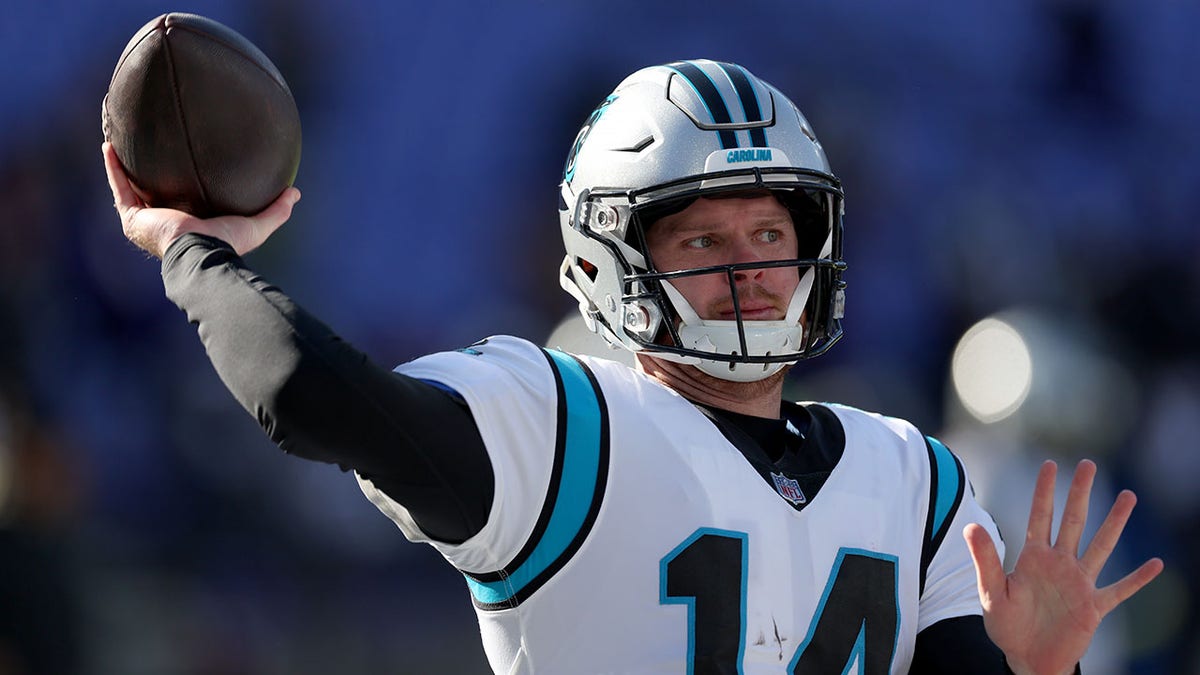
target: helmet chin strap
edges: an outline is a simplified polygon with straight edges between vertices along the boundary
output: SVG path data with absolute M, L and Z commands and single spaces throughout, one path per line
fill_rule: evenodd
M 767 356 L 801 352 L 803 348 L 804 328 L 800 321 L 815 279 L 815 268 L 808 268 L 793 293 L 783 320 L 768 321 L 742 321 L 748 356 Z M 660 282 L 681 320 L 677 331 L 683 348 L 712 354 L 739 355 L 741 350 L 737 320 L 703 320 L 678 290 L 667 280 Z M 770 363 L 754 363 L 718 361 L 690 355 L 681 358 L 665 353 L 656 353 L 656 357 L 692 364 L 707 374 L 720 379 L 739 382 L 750 382 L 762 380 L 778 372 L 785 366 L 797 361 Z

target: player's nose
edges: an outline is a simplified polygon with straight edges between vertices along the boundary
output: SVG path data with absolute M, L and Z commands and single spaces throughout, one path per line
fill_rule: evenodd
M 738 242 L 731 247 L 729 264 L 750 264 L 763 261 L 767 259 L 759 249 L 750 242 Z M 735 282 L 756 281 L 761 280 L 765 272 L 765 268 L 748 267 L 734 271 L 734 278 Z

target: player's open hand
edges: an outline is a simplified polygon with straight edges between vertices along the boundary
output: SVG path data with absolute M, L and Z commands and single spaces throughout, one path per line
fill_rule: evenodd
M 288 188 L 272 203 L 261 212 L 252 216 L 221 216 L 209 219 L 201 219 L 179 210 L 149 207 L 138 197 L 128 179 L 112 145 L 106 142 L 102 145 L 105 167 L 114 200 L 114 206 L 120 215 L 125 236 L 137 246 L 157 258 L 161 258 L 171 243 L 180 236 L 189 232 L 208 235 L 225 241 L 241 256 L 259 246 L 290 217 L 294 205 L 300 198 L 300 191 L 292 186 Z
M 983 527 L 973 523 L 963 531 L 975 565 L 986 630 L 994 643 L 1003 650 L 1010 666 L 1016 673 L 1071 673 L 1086 650 L 1103 617 L 1157 576 L 1164 569 L 1161 559 L 1153 558 L 1114 584 L 1098 589 L 1095 582 L 1115 547 L 1137 500 L 1133 492 L 1122 490 L 1082 557 L 1078 553 L 1097 465 L 1084 459 L 1075 470 L 1056 541 L 1051 543 L 1056 465 L 1048 460 L 1042 466 L 1037 479 L 1025 542 L 1013 572 L 1006 576 L 992 540 Z

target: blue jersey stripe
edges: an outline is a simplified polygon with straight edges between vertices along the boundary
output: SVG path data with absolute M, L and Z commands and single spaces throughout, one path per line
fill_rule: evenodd
M 547 525 L 531 551 L 515 569 L 503 572 L 498 580 L 482 581 L 466 575 L 466 581 L 476 602 L 485 605 L 498 605 L 514 602 L 531 583 L 560 568 L 570 556 L 590 528 L 597 501 L 602 495 L 602 478 L 606 475 L 603 425 L 603 404 L 587 372 L 577 360 L 561 352 L 545 350 L 561 377 L 564 397 L 558 404 L 566 410 L 560 417 L 565 425 L 563 456 L 559 485 Z
M 449 394 L 456 399 L 461 402 L 465 401 L 464 397 L 455 389 L 446 384 L 436 380 L 421 378 L 416 378 L 420 381 L 430 385 Z
M 927 437 L 930 446 L 933 450 L 935 462 L 937 481 L 937 490 L 934 506 L 932 510 L 933 518 L 932 532 L 936 534 L 942 530 L 954 504 L 957 500 L 961 490 L 958 466 L 956 461 L 948 448 L 935 438 Z
M 925 528 L 921 559 L 920 584 L 920 594 L 924 592 L 927 571 L 934 557 L 948 533 L 955 514 L 961 503 L 967 486 L 964 472 L 958 460 L 948 448 L 935 438 L 927 436 L 925 440 L 930 467 L 930 486 L 928 511 Z

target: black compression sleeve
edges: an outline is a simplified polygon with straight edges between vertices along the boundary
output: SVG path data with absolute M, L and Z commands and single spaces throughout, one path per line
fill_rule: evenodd
M 1011 675 L 1013 671 L 1009 667 L 1002 652 L 988 637 L 981 615 L 970 615 L 941 620 L 917 634 L 914 656 L 909 672 L 914 674 L 947 675 L 965 673 L 976 675 Z M 1082 675 L 1078 663 L 1075 669 L 1075 675 Z
M 494 492 L 494 478 L 485 447 L 469 410 L 458 398 L 434 386 L 378 366 L 244 264 L 227 244 L 209 237 L 189 233 L 173 243 L 163 257 L 162 274 L 167 294 L 195 325 L 220 378 L 244 408 L 253 415 L 274 442 L 289 453 L 355 470 L 408 510 L 425 533 L 439 541 L 459 543 L 478 532 L 486 521 Z
M 917 635 L 914 656 L 909 672 L 935 675 L 965 673 L 984 675 L 1009 675 L 1012 671 L 1008 668 L 1003 654 L 988 637 L 981 616 L 971 615 L 942 620 L 923 630 Z

